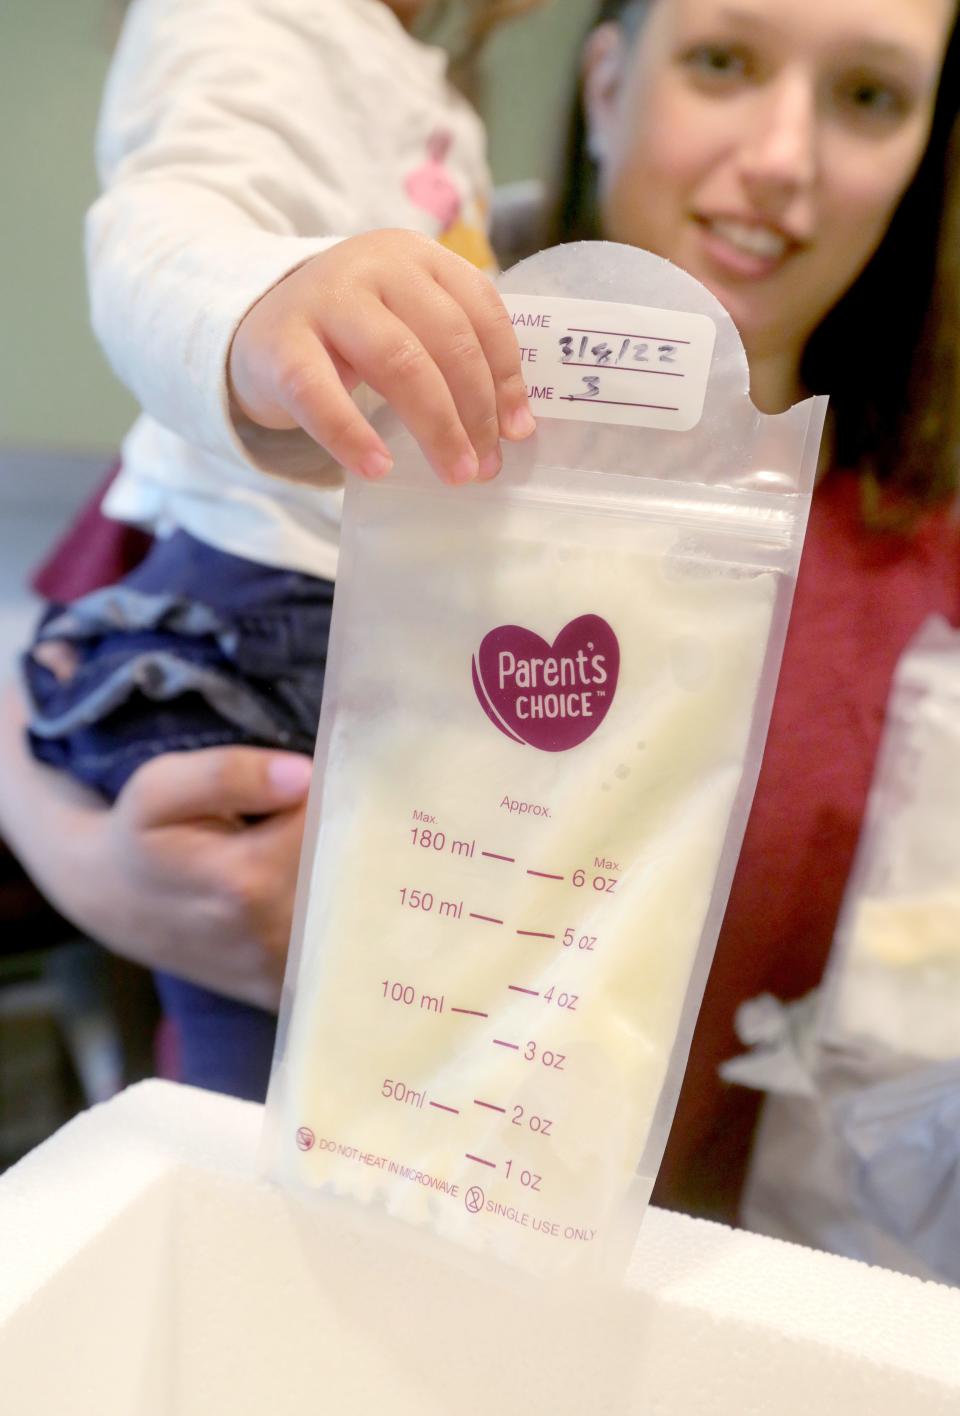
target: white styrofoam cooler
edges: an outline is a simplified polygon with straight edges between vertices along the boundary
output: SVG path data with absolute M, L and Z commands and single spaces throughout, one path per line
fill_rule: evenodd
M 330 1206 L 308 1213 L 255 1175 L 261 1108 L 166 1083 L 151 1081 L 80 1117 L 0 1179 L 0 1411 L 9 1416 L 297 1416 L 374 1416 L 730 1416 L 918 1416 L 960 1413 L 960 1292 L 775 1241 L 652 1209 L 647 1216 L 627 1287 L 607 1299 L 558 1307 L 548 1289 L 481 1280 L 446 1262 L 443 1251 L 404 1240 L 397 1248 L 358 1211 Z

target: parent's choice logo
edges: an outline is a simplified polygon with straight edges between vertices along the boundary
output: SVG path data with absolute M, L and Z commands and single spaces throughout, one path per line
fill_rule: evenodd
M 588 613 L 567 623 L 550 646 L 540 635 L 517 625 L 503 625 L 487 633 L 472 661 L 473 685 L 482 708 L 498 729 L 515 742 L 551 752 L 566 751 L 584 742 L 601 725 L 613 700 L 619 672 L 620 654 L 617 638 L 609 624 L 599 616 Z

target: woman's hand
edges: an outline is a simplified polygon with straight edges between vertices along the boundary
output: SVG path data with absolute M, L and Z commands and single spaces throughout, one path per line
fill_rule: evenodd
M 306 757 L 251 748 L 218 748 L 160 756 L 136 771 L 113 806 L 31 759 L 23 739 L 24 709 L 18 693 L 11 688 L 0 705 L 0 831 L 45 896 L 84 932 L 118 953 L 148 967 L 171 971 L 226 995 L 270 1009 L 277 1007 L 290 928 L 311 763 Z
M 230 349 L 229 372 L 233 402 L 244 416 L 266 429 L 302 428 L 348 470 L 369 478 L 384 476 L 391 466 L 390 452 L 348 395 L 360 382 L 368 384 L 395 409 L 439 476 L 452 484 L 491 478 L 501 469 L 500 437 L 522 440 L 535 430 L 521 370 L 519 347 L 505 305 L 488 279 L 468 263 L 422 235 L 403 230 L 383 230 L 344 240 L 301 266 L 261 298 L 241 322 Z

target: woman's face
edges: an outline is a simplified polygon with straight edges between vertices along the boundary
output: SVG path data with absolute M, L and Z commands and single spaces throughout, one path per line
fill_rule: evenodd
M 606 237 L 648 248 L 690 271 L 715 293 L 736 321 L 752 361 L 772 361 L 792 371 L 794 397 L 803 348 L 814 329 L 861 272 L 878 246 L 926 148 L 945 48 L 957 0 L 656 0 L 632 45 L 612 26 L 594 33 L 586 55 L 586 95 L 592 149 L 600 164 L 601 221 Z

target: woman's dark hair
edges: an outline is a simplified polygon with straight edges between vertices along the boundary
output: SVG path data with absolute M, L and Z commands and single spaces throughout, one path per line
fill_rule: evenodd
M 928 145 L 916 174 L 872 260 L 815 331 L 803 356 L 802 377 L 808 390 L 831 395 L 838 465 L 861 470 L 872 485 L 905 495 L 916 504 L 938 501 L 956 492 L 960 478 L 960 19 L 956 20 L 947 48 Z M 589 154 L 581 89 L 579 85 L 552 233 L 557 240 L 594 239 L 600 234 L 596 167 Z M 604 0 L 591 28 L 608 21 L 638 28 L 653 0 Z

